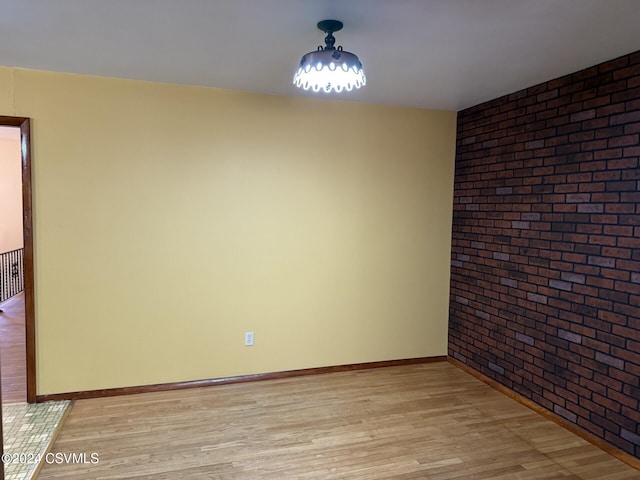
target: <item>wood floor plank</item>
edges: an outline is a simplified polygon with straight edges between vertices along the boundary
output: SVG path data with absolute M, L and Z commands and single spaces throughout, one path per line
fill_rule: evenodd
M 640 473 L 627 465 L 446 362 L 319 375 L 213 387 L 76 401 L 51 452 L 56 453 L 99 453 L 98 464 L 47 464 L 42 468 L 39 479 L 239 479 L 348 479 L 371 480 L 393 479 L 530 480 L 553 479 L 576 480 L 639 480 Z

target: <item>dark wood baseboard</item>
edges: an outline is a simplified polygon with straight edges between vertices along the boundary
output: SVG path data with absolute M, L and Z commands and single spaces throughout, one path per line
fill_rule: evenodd
M 503 394 L 517 401 L 537 413 L 550 420 L 611 455 L 624 462 L 635 469 L 640 470 L 640 460 L 629 454 L 610 444 L 550 411 L 529 399 L 519 394 L 496 381 L 473 369 L 451 357 L 447 357 L 450 363 L 487 384 L 491 387 Z
M 202 387 L 278 379 L 339 372 L 416 364 L 446 361 L 447 356 L 436 356 L 362 363 L 293 370 L 209 379 L 149 385 L 74 392 L 38 395 L 36 399 L 38 403 L 50 401 L 74 400 L 145 393 Z

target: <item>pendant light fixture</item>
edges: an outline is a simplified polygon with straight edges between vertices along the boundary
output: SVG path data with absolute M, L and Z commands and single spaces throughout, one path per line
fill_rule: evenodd
M 366 84 L 366 78 L 361 63 L 355 54 L 343 50 L 342 46 L 334 47 L 335 41 L 333 33 L 343 28 L 342 22 L 335 20 L 324 20 L 317 23 L 317 27 L 327 34 L 324 47 L 318 46 L 317 51 L 309 52 L 302 57 L 299 67 L 293 78 L 293 83 L 299 88 L 316 92 L 321 90 L 327 93 L 334 91 L 339 93 L 345 90 L 359 89 Z

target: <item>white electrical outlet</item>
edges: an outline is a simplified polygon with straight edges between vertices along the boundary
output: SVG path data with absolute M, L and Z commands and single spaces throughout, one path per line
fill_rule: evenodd
M 245 346 L 253 346 L 254 344 L 254 332 L 245 332 Z

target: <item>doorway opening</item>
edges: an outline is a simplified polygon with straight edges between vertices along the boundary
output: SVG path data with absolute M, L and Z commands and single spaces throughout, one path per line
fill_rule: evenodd
M 0 129 L 4 130 L 10 139 L 13 134 L 19 143 L 16 147 L 17 159 L 13 158 L 9 160 L 18 163 L 16 175 L 22 183 L 16 187 L 21 195 L 21 209 L 17 214 L 22 218 L 14 218 L 15 227 L 10 227 L 11 232 L 5 235 L 5 244 L 1 249 L 16 247 L 3 253 L 7 264 L 7 270 L 1 272 L 3 286 L 0 286 L 0 290 L 6 290 L 3 294 L 11 297 L 0 309 L 5 310 L 2 328 L 8 327 L 11 336 L 23 337 L 10 339 L 12 346 L 7 357 L 3 352 L 2 361 L 11 362 L 7 365 L 0 364 L 0 371 L 3 379 L 0 400 L 7 396 L 7 401 L 25 401 L 29 403 L 36 403 L 35 311 L 32 204 L 30 119 L 25 117 L 0 116 Z M 15 323 L 24 317 L 24 328 L 22 332 Z M 5 382 L 5 370 L 12 377 L 9 382 Z M 12 214 L 8 217 L 2 212 L 6 222 Z M 20 198 L 16 198 L 14 203 L 19 204 Z M 16 290 L 23 292 L 15 296 Z M 12 384 L 11 388 L 5 389 L 8 384 Z M 22 249 L 18 244 L 21 239 Z M 22 380 L 17 380 L 20 375 Z
M 19 127 L 1 126 L 0 131 L 0 302 L 0 358 L 3 404 L 11 403 L 26 402 L 26 336 L 25 327 L 23 254 L 24 250 L 22 216 L 21 136 Z

